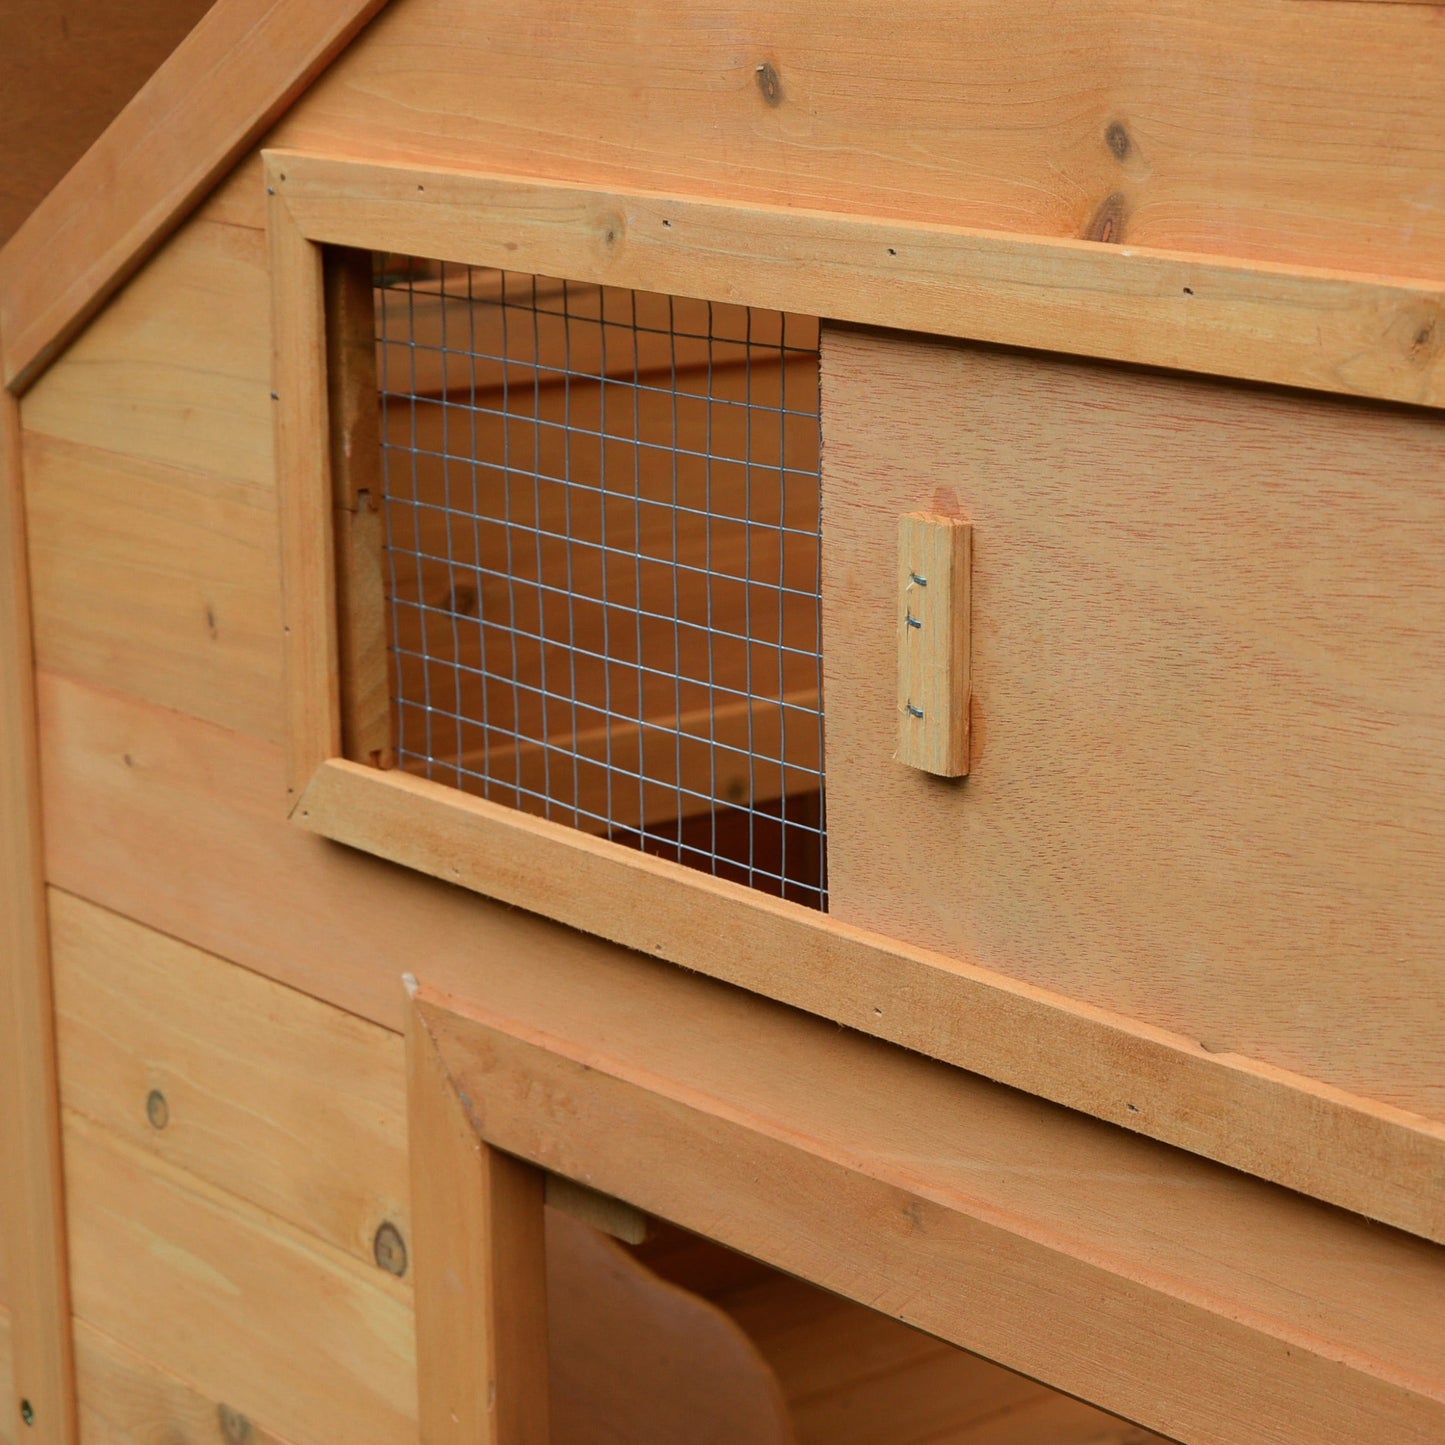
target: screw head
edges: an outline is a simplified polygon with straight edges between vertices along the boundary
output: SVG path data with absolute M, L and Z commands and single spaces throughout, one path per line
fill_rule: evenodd
M 384 1221 L 375 1232 L 373 1247 L 374 1257 L 378 1266 L 397 1277 L 404 1277 L 408 1262 L 406 1245 L 400 1232 L 391 1221 Z
M 146 1101 L 146 1114 L 151 1125 L 158 1130 L 162 1130 L 167 1126 L 169 1119 L 169 1110 L 168 1103 L 163 1093 L 159 1090 L 153 1088 L 148 1095 Z
M 20 1403 L 20 1413 L 23 1423 L 28 1427 L 34 1425 L 35 1413 L 32 1404 L 28 1399 L 22 1399 Z

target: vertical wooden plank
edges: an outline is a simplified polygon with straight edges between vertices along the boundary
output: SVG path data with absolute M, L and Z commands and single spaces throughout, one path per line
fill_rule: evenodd
M 384 575 L 384 524 L 380 468 L 381 448 L 375 342 L 372 260 L 370 252 L 329 247 L 324 264 L 331 463 L 336 535 L 337 611 L 342 748 L 346 758 L 379 766 L 391 766 L 394 732 L 389 680 Z
M 544 1230 L 545 1175 L 542 1171 L 491 1148 L 478 1134 L 415 1007 L 408 1019 L 407 1054 L 420 1433 L 421 1445 L 545 1445 L 549 1438 L 546 1285 Z
M 969 737 L 971 525 L 959 519 L 916 513 L 901 517 L 899 533 L 898 616 L 898 761 L 940 776 L 961 776 L 969 771 Z
M 330 455 L 322 252 L 300 233 L 268 170 L 268 243 L 272 284 L 273 394 L 277 408 L 275 438 L 283 587 L 288 807 L 293 808 L 319 763 L 341 754 L 338 651 L 335 618 L 335 567 L 330 499 Z
M 32 641 L 17 398 L 0 391 L 0 717 L 0 1160 L 0 1231 L 5 1241 L 13 1343 L 14 1389 L 3 1407 L 16 1436 L 39 1445 L 74 1445 L 76 1424 L 52 995 L 44 887 Z

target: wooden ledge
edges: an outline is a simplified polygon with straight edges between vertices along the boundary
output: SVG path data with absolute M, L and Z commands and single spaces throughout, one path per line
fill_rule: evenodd
M 608 963 L 491 1010 L 420 987 L 412 999 L 413 1089 L 446 1089 L 478 1136 L 473 1150 L 459 1149 L 449 1130 L 412 1133 L 414 1185 L 444 1202 L 492 1155 L 558 1172 L 1192 1445 L 1338 1445 L 1342 1440 L 1435 1440 L 1445 1435 L 1445 1251 L 1190 1156 L 715 983 L 619 953 Z M 422 1390 L 458 1387 L 441 1376 L 474 1364 L 421 1350 Z M 457 1301 L 431 1300 L 418 1282 L 419 1338 L 432 1307 L 455 1309 Z

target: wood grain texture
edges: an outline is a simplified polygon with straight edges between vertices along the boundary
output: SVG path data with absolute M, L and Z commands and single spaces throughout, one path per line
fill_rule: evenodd
M 285 654 L 284 689 L 288 767 L 287 806 L 294 807 L 318 764 L 342 752 L 339 639 L 337 625 L 336 566 L 323 264 L 322 250 L 298 231 L 282 198 L 273 194 L 268 209 L 268 255 L 271 278 L 272 373 L 276 412 L 274 464 L 278 493 Z
M 382 0 L 347 0 L 321 7 L 303 0 L 231 0 L 212 9 L 66 177 L 0 251 L 0 330 L 4 339 L 3 377 L 12 392 L 25 386 L 161 241 L 264 129 L 276 119 L 378 9 Z
M 1384 281 L 1377 276 L 1233 261 L 1084 240 L 1040 238 L 830 212 L 767 207 L 614 187 L 597 190 L 408 164 L 386 165 L 267 151 L 267 179 L 303 233 L 316 242 L 409 254 L 797 312 L 823 317 L 1434 405 L 1445 404 L 1445 301 L 1434 281 Z
M 561 13 L 541 0 L 506 0 L 481 11 L 467 0 L 411 0 L 388 11 L 272 134 L 271 144 L 401 161 L 475 167 L 555 179 L 1060 237 L 1103 236 L 1137 245 L 1400 275 L 1437 276 L 1445 223 L 1437 192 L 1445 115 L 1437 68 L 1441 15 L 1432 6 L 1226 0 L 1203 11 L 1186 0 L 1135 0 L 1102 8 L 1088 0 L 986 0 L 963 7 L 941 0 L 912 7 L 907 28 L 874 2 L 690 5 L 612 0 Z
M 275 500 L 272 490 L 210 472 L 175 467 L 30 432 L 25 436 L 26 495 L 38 665 L 278 742 L 282 736 L 281 631 Z
M 1422 415 L 972 348 L 838 332 L 825 339 L 825 631 L 851 640 L 826 656 L 831 896 L 834 916 L 1199 1040 L 1211 1054 L 1239 1054 L 1437 1119 L 1445 1118 L 1445 921 L 1437 881 L 1445 861 L 1445 687 L 1435 663 L 1445 619 L 1439 552 L 1445 537 L 1445 473 L 1439 425 Z M 943 787 L 889 762 L 892 569 L 886 562 L 899 509 L 935 492 L 974 524 L 973 767 L 965 785 Z M 927 886 L 916 875 L 920 837 L 928 841 Z M 1238 1126 L 1253 1133 L 1275 1127 L 1265 1114 Z
M 51 892 L 50 901 L 62 1101 L 132 1144 L 308 1232 L 375 1269 L 375 1232 L 387 1222 L 409 1239 L 403 1049 L 397 1035 L 62 892 Z M 166 1122 L 158 1129 L 148 1117 L 147 1099 L 153 1089 L 165 1099 Z
M 0 1158 L 0 1231 L 4 1237 L 6 1302 L 11 1315 L 14 1388 L 0 1407 L 6 1420 L 42 1445 L 74 1445 L 76 1430 L 66 1251 L 66 1222 L 58 1108 L 50 956 L 44 901 L 44 852 L 31 611 L 18 408 L 13 396 L 0 395 L 0 809 L 5 847 L 0 856 Z M 34 1423 L 21 1426 L 22 1400 L 27 1401 Z
M 896 705 L 898 747 L 895 756 L 905 764 L 939 776 L 956 777 L 968 772 L 969 668 L 971 532 L 966 521 L 914 512 L 900 519 L 895 602 L 898 682 Z
M 528 919 L 525 931 L 508 909 L 285 825 L 280 748 L 59 677 L 40 678 L 48 877 L 57 885 L 397 1030 L 402 1022 L 396 978 L 417 965 L 417 938 L 426 937 L 427 967 L 443 981 L 470 979 L 494 949 L 595 948 L 583 938 Z M 735 910 L 725 889 L 726 915 L 714 925 L 688 886 L 666 907 L 649 879 L 640 892 L 620 890 L 615 860 L 597 878 L 577 864 L 572 837 L 560 843 L 562 862 L 530 862 L 510 815 L 483 847 L 517 867 L 512 886 L 548 890 L 533 906 L 630 938 L 645 919 L 686 949 L 684 956 L 749 986 L 932 1055 L 1035 1088 L 1059 1086 L 1067 1103 L 1131 1127 L 1174 1134 L 1174 1142 L 1260 1172 L 1281 1168 L 1281 1139 L 1309 1141 L 1289 1162 L 1291 1179 L 1311 1193 L 1346 1192 L 1370 1212 L 1385 1207 L 1428 1232 L 1438 1225 L 1431 1182 L 1439 1128 L 1321 1088 L 1237 1056 L 1213 1055 L 1178 1038 L 1105 1019 L 1089 1008 L 1057 1011 L 1058 998 L 933 955 L 888 944 L 884 966 L 871 937 L 844 956 L 821 944 L 811 916 L 784 940 L 793 969 L 776 968 L 779 941 L 766 900 Z M 1040 1019 L 1061 1028 L 1054 1050 L 1040 1050 Z M 419 852 L 416 862 L 442 856 L 446 869 L 476 855 Z M 456 847 L 456 829 L 448 816 L 440 832 L 447 848 Z M 720 927 L 733 943 L 727 951 L 714 946 Z
M 457 1092 L 420 1017 L 414 1014 L 407 1033 L 407 1091 L 412 1190 L 414 1202 L 417 1368 L 421 1445 L 546 1445 L 550 1438 L 548 1379 L 547 1279 L 544 1226 L 545 1172 L 492 1148 L 476 1131 L 469 1106 Z
M 909 1054 L 639 958 L 622 956 L 531 1009 L 491 988 L 485 1008 L 422 990 L 416 1006 L 489 1141 L 770 1263 L 1193 1445 L 1436 1438 L 1445 1420 L 1445 1340 L 1436 1305 L 1445 1277 L 1442 1250 Z
M 212 1399 L 131 1347 L 79 1320 L 75 1324 L 78 1398 L 82 1439 L 89 1445 L 173 1445 L 193 1441 L 214 1445 L 290 1445 L 281 1437 L 256 1425 L 244 1412 L 222 1400 Z
M 0 1445 L 15 1445 L 14 1422 L 14 1412 L 9 1403 L 14 1397 L 14 1380 L 12 1354 L 12 1334 L 9 1311 L 0 1304 L 0 1399 L 8 1403 L 0 1412 Z
M 24 429 L 126 455 L 226 476 L 233 481 L 271 487 L 273 463 L 269 302 L 265 237 L 254 230 L 199 218 L 182 230 L 120 294 L 22 401 Z
M 1233 1052 L 1210 1048 L 1063 993 L 1045 991 L 953 956 L 899 945 L 887 929 L 867 933 L 803 907 L 578 832 L 404 773 L 333 761 L 320 768 L 292 817 L 319 833 L 606 939 L 738 984 L 1214 1158 L 1435 1239 L 1445 1241 L 1438 1180 L 1445 1165 L 1445 1125 Z M 886 668 L 873 679 L 889 686 Z
M 75 1311 L 79 1319 L 116 1339 L 144 1342 L 147 1353 L 205 1397 L 230 1404 L 256 1424 L 298 1445 L 330 1445 L 337 1440 L 391 1443 L 415 1435 L 414 1348 L 410 1294 L 399 1281 L 162 1162 L 73 1112 L 65 1112 L 65 1139 Z

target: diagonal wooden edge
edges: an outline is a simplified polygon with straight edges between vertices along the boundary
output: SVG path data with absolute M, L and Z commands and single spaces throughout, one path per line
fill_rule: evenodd
M 583 969 L 551 958 L 517 960 L 542 978 L 466 1003 L 423 985 L 413 996 L 411 1030 L 425 1040 L 483 1144 L 583 1183 L 1187 1443 L 1338 1445 L 1342 1440 L 1445 1439 L 1445 1315 L 1434 1307 L 1445 1284 L 1445 1255 L 1435 1247 L 1241 1174 L 702 978 L 623 953 Z
M 220 0 L 0 251 L 0 325 L 4 387 L 17 394 L 29 385 L 84 323 L 165 239 L 250 145 L 261 136 L 383 5 L 383 0 Z

